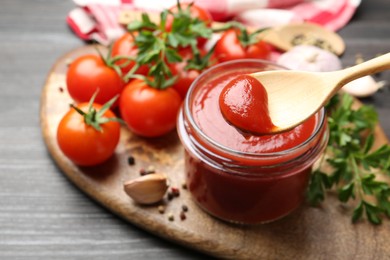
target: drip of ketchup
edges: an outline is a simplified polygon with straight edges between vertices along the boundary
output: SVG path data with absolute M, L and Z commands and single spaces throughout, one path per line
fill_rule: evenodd
M 219 105 L 223 116 L 227 122 L 245 133 L 248 133 L 258 135 L 270 133 L 275 127 L 269 115 L 268 106 L 268 98 L 267 93 L 263 85 L 256 79 L 248 75 L 240 75 L 234 78 L 223 88 L 219 98 Z

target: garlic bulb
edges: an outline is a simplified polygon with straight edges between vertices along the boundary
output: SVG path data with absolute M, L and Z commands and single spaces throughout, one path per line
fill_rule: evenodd
M 342 90 L 348 93 L 353 96 L 363 98 L 363 97 L 367 97 L 372 95 L 385 85 L 385 82 L 381 81 L 380 82 L 376 82 L 374 78 L 371 76 L 365 76 L 350 82 L 343 86 Z
M 342 66 L 340 59 L 334 54 L 326 50 L 319 48 L 315 46 L 307 45 L 300 45 L 294 47 L 290 50 L 284 53 L 278 58 L 277 63 L 290 69 L 295 70 L 307 71 L 318 72 L 322 72 L 340 70 Z

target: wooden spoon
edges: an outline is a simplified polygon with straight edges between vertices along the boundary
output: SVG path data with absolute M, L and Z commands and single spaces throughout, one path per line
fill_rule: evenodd
M 313 72 L 280 70 L 259 72 L 251 74 L 256 79 L 263 85 L 267 92 L 268 98 L 268 106 L 270 118 L 276 127 L 270 132 L 274 133 L 286 131 L 300 124 L 315 113 L 329 101 L 331 97 L 347 83 L 363 76 L 390 69 L 390 53 L 383 55 L 346 69 L 332 72 Z

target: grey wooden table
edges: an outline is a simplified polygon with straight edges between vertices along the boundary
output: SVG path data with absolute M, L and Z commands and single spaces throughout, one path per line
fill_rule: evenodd
M 74 36 L 65 23 L 65 16 L 74 6 L 71 0 L 40 0 L 33 1 L 11 0 L 0 0 L 0 259 L 174 259 L 204 259 L 206 256 L 155 237 L 118 218 L 87 197 L 63 176 L 50 157 L 42 140 L 39 119 L 39 101 L 42 88 L 49 69 L 60 56 L 74 48 L 82 46 L 83 42 Z M 362 3 L 353 20 L 340 33 L 347 43 L 347 50 L 343 57 L 344 66 L 354 65 L 356 53 L 361 53 L 365 59 L 371 58 L 378 54 L 390 51 L 390 0 L 369 0 Z M 375 106 L 379 112 L 381 123 L 388 137 L 390 137 L 390 90 L 389 88 L 364 101 Z M 380 79 L 390 81 L 390 72 L 385 72 L 380 75 Z

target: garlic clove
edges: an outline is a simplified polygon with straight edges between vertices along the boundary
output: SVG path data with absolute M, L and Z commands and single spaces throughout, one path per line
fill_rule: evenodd
M 374 78 L 373 77 L 368 75 L 357 79 L 350 82 L 343 86 L 342 90 L 353 96 L 362 98 L 370 96 L 377 92 L 380 88 L 384 86 L 383 82 L 376 82 Z
M 161 200 L 164 196 L 168 188 L 167 178 L 166 175 L 159 173 L 151 174 L 142 176 L 124 183 L 124 190 L 128 196 L 129 196 L 136 202 L 140 204 L 152 204 L 157 202 Z

